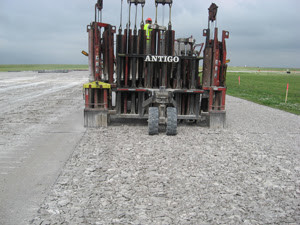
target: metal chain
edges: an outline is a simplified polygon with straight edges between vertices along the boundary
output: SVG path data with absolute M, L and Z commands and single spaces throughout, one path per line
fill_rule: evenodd
M 136 5 L 135 19 L 135 24 L 134 29 L 136 32 L 137 29 L 137 25 L 136 27 L 137 21 L 137 11 L 138 5 Z
M 141 26 L 144 26 L 144 4 L 142 4 L 142 17 Z
M 122 30 L 122 18 L 123 4 L 123 0 L 121 0 L 121 6 L 120 19 L 120 25 L 119 30 Z
M 155 24 L 157 24 L 157 14 L 158 8 L 158 4 L 156 2 L 156 13 L 155 20 Z
M 169 7 L 169 25 L 168 23 L 169 29 L 170 29 L 172 25 L 171 20 L 172 4 L 170 4 Z
M 162 18 L 162 26 L 164 26 L 165 14 L 165 5 L 163 5 L 162 11 L 163 9 L 162 15 L 163 13 Z

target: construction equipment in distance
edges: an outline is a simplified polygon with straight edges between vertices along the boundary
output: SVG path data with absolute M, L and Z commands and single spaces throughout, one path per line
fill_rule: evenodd
M 166 125 L 166 135 L 177 135 L 177 121 L 201 121 L 206 119 L 210 127 L 224 127 L 226 115 L 225 106 L 226 84 L 225 85 L 227 67 L 225 39 L 229 38 L 229 31 L 222 31 L 222 40 L 218 41 L 218 29 L 216 25 L 217 5 L 213 3 L 209 9 L 208 28 L 203 30 L 203 34 L 206 38 L 205 43 L 197 44 L 192 36 L 185 38 L 175 38 L 175 32 L 172 28 L 171 13 L 173 0 L 155 0 L 156 13 L 154 24 L 149 25 L 152 30 L 148 39 L 144 27 L 144 12 L 145 0 L 127 0 L 129 11 L 129 19 L 124 30 L 122 26 L 123 0 L 121 0 L 121 16 L 119 29 L 110 24 L 102 22 L 103 0 L 98 0 L 95 6 L 95 21 L 87 26 L 89 38 L 89 53 L 84 55 L 89 56 L 90 83 L 84 84 L 85 107 L 84 112 L 84 126 L 89 127 L 107 126 L 112 118 L 133 119 L 148 119 L 148 129 L 150 135 L 159 134 L 159 125 Z M 169 6 L 169 21 L 167 26 L 159 25 L 157 21 L 157 10 L 159 6 L 165 6 Z M 137 28 L 137 11 L 139 7 L 142 11 L 142 16 L 139 28 Z M 135 5 L 135 15 L 134 26 L 131 27 L 131 7 Z M 202 76 L 199 76 L 199 63 L 203 59 L 203 67 Z M 199 56 L 204 45 L 203 57 Z

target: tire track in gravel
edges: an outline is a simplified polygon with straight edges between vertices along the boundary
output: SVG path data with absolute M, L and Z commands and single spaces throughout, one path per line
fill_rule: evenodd
M 0 93 L 4 93 L 8 91 L 14 90 L 18 91 L 18 89 L 26 88 L 34 86 L 38 86 L 39 85 L 47 83 L 45 82 L 33 82 L 35 83 L 25 84 L 17 84 L 13 86 L 6 87 L 2 87 L 1 86 Z
M 26 146 L 27 141 L 42 132 L 47 128 L 45 125 L 50 125 L 69 112 L 68 105 L 80 107 L 81 105 L 80 85 L 87 79 L 83 78 L 78 79 L 76 78 L 70 79 L 66 76 L 56 75 L 54 78 L 52 74 L 37 77 L 36 74 L 32 80 L 31 77 L 33 73 L 21 73 L 17 75 L 26 76 L 21 78 L 20 77 L 10 78 L 9 86 L 5 87 L 8 89 L 12 87 L 12 91 L 17 88 L 10 96 L 4 95 L 0 97 L 6 98 L 6 101 L 1 101 L 0 108 L 0 126 L 2 134 L 0 138 L 0 170 L 3 175 L 7 175 L 11 171 L 18 167 L 31 153 L 22 150 L 27 147 Z M 23 84 L 31 88 L 24 89 L 17 85 L 21 80 L 22 84 L 25 81 L 31 83 L 27 84 Z M 39 79 L 39 81 L 33 81 L 33 79 Z M 48 84 L 48 86 L 39 84 Z M 14 75 L 12 72 L 10 75 Z
M 43 90 L 39 90 L 20 96 L 19 98 L 7 99 L 3 101 L 1 101 L 0 107 L 1 107 L 0 111 L 0 115 L 6 113 L 22 106 L 28 104 L 28 101 L 36 99 L 44 96 L 49 95 L 56 92 L 59 92 L 78 86 L 83 83 L 83 79 L 82 81 L 74 82 L 73 82 L 70 84 L 62 85 L 58 87 L 39 87 Z M 21 104 L 15 105 L 16 103 L 20 103 L 21 101 Z M 45 88 L 45 90 L 42 89 Z

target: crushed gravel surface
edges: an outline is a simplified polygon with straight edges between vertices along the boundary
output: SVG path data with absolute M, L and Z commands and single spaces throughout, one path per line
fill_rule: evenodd
M 82 92 L 82 84 L 87 81 L 88 72 L 75 72 L 64 74 L 59 73 L 55 74 L 39 74 L 36 72 L 29 71 L 25 72 L 14 73 L 10 72 L 0 72 L 0 152 L 11 152 L 16 149 L 19 150 L 20 146 L 27 144 L 30 138 L 35 137 L 45 129 L 46 125 L 50 125 L 57 122 L 58 118 L 68 115 L 72 110 L 81 106 Z
M 83 124 L 83 93 L 82 84 L 88 81 L 88 71 L 77 71 L 66 73 L 41 73 L 30 71 L 24 72 L 0 72 L 0 225 L 28 224 L 29 220 L 33 218 L 48 192 L 49 186 L 53 185 L 66 161 L 74 150 L 75 145 L 80 139 L 85 131 Z
M 292 114 L 228 96 L 227 101 L 227 128 L 223 130 L 213 130 L 203 127 L 187 125 L 179 125 L 177 136 L 166 136 L 164 132 L 154 136 L 148 136 L 148 128 L 146 123 L 132 124 L 113 124 L 107 128 L 89 129 L 85 133 L 35 217 L 30 223 L 35 224 L 226 224 L 300 224 L 300 117 Z

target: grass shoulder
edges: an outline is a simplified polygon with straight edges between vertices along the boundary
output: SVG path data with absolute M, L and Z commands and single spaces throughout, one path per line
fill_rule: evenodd
M 255 102 L 264 105 L 279 109 L 299 115 L 300 115 L 300 74 L 284 74 L 268 72 L 266 73 L 261 73 L 253 72 L 255 73 L 243 72 L 228 72 L 226 81 L 227 89 L 227 94 L 237 97 Z M 285 104 L 286 88 L 288 82 L 289 83 L 288 100 Z M 240 76 L 240 85 L 239 82 L 239 78 Z

